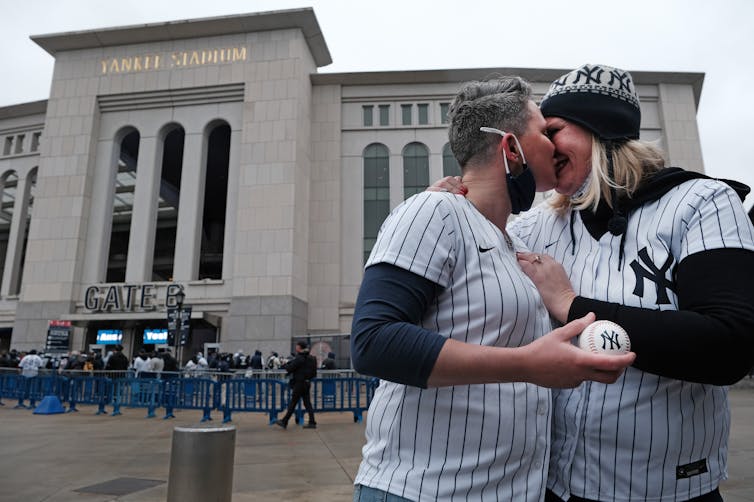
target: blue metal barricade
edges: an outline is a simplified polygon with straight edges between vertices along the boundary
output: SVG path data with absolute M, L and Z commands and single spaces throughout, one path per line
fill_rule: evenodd
M 166 410 L 165 419 L 174 417 L 173 409 L 198 409 L 203 410 L 203 416 L 201 422 L 212 420 L 211 415 L 211 410 L 219 407 L 220 403 L 219 390 L 219 385 L 211 379 L 205 378 L 172 378 L 164 381 L 164 390 L 162 398 L 162 404 Z
M 202 422 L 212 420 L 211 410 L 222 409 L 224 422 L 231 422 L 233 412 L 256 412 L 268 414 L 270 424 L 275 422 L 279 413 L 286 409 L 291 397 L 291 391 L 286 380 L 275 378 L 229 378 L 216 382 L 209 378 L 108 378 L 102 375 L 96 376 L 79 375 L 69 378 L 55 374 L 28 378 L 18 374 L 0 373 L 0 398 L 18 399 L 17 408 L 33 408 L 36 402 L 49 395 L 55 395 L 63 402 L 68 402 L 70 411 L 78 411 L 77 405 L 97 405 L 97 415 L 106 413 L 106 405 L 113 405 L 112 416 L 121 415 L 121 407 L 146 408 L 148 418 L 154 417 L 156 408 L 165 407 L 165 418 L 173 418 L 175 409 L 197 409 L 203 412 Z M 363 412 L 367 410 L 378 383 L 378 379 L 359 377 L 337 377 L 328 374 L 325 378 L 312 379 L 311 397 L 315 413 L 330 412 L 352 412 L 355 422 L 361 422 Z M 302 423 L 305 411 L 299 402 L 295 414 L 296 423 Z M 28 398 L 29 406 L 24 404 Z
M 23 404 L 25 398 L 26 378 L 19 374 L 11 374 L 5 373 L 0 380 L 0 396 L 13 399 L 19 399 L 18 404 L 14 407 L 19 408 L 26 408 Z
M 223 398 L 221 407 L 223 411 L 223 423 L 232 421 L 231 415 L 233 411 L 254 412 L 269 413 L 269 422 L 274 424 L 278 413 L 285 409 L 288 401 L 285 397 L 288 396 L 287 383 L 276 379 L 246 378 L 229 379 L 222 382 Z
M 29 408 L 32 409 L 36 406 L 36 402 L 41 400 L 46 396 L 56 396 L 61 402 L 67 400 L 69 379 L 53 373 L 54 374 L 40 375 L 35 377 L 29 378 L 27 396 L 30 401 Z
M 321 383 L 321 409 L 334 409 L 336 405 L 336 383 L 338 382 L 330 378 L 331 379 L 323 379 Z
M 163 389 L 164 381 L 157 379 L 123 378 L 114 381 L 113 392 L 113 416 L 121 415 L 120 406 L 133 407 L 144 407 L 148 409 L 147 418 L 153 418 L 155 415 L 155 410 L 163 400 Z
M 25 408 L 32 409 L 36 406 L 36 402 L 48 395 L 53 395 L 62 401 L 66 398 L 68 379 L 55 375 L 49 375 L 30 377 L 25 377 L 21 375 L 5 375 L 3 386 L 5 387 L 3 395 L 10 397 L 18 398 L 18 403 L 14 408 Z M 29 399 L 29 405 L 24 405 L 25 399 Z
M 98 415 L 106 413 L 105 406 L 111 403 L 113 392 L 113 381 L 108 378 L 102 377 L 93 377 L 77 376 L 70 379 L 68 396 L 69 406 L 68 412 L 77 412 L 76 405 L 79 404 L 98 405 L 98 409 L 96 413 Z
M 29 409 L 34 409 L 37 401 L 43 398 L 43 377 L 36 376 L 34 377 L 25 377 L 25 398 L 29 400 L 29 404 L 25 407 Z
M 312 380 L 311 394 L 312 404 L 315 413 L 328 412 L 352 412 L 354 416 L 354 422 L 361 422 L 363 418 L 363 412 L 368 410 L 379 379 L 356 377 L 354 378 L 316 378 Z M 299 402 L 296 411 L 296 423 L 303 423 L 305 410 L 302 402 Z M 289 390 L 286 394 L 286 401 L 290 400 L 291 393 Z

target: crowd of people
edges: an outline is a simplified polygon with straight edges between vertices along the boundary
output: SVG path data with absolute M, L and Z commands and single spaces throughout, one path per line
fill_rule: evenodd
M 197 352 L 182 366 L 170 349 L 164 348 L 153 350 L 139 349 L 131 361 L 124 353 L 122 344 L 108 347 L 104 354 L 98 351 L 72 351 L 62 354 L 51 354 L 39 353 L 35 350 L 21 351 L 14 349 L 0 353 L 0 370 L 7 368 L 20 369 L 25 376 L 36 376 L 40 369 L 61 372 L 71 371 L 84 372 L 102 371 L 115 372 L 126 372 L 131 371 L 137 376 L 152 376 L 156 374 L 185 372 L 193 375 L 202 372 L 226 373 L 243 371 L 248 376 L 255 372 L 261 372 L 267 370 L 283 370 L 286 364 L 294 358 L 295 354 L 288 357 L 282 357 L 274 350 L 265 358 L 260 350 L 255 350 L 253 355 L 247 355 L 241 350 L 234 353 L 213 351 L 206 356 L 201 352 Z M 335 354 L 331 351 L 319 367 L 322 369 L 336 370 Z
M 42 369 L 64 371 L 70 370 L 89 371 L 95 371 L 104 370 L 107 363 L 107 358 L 110 354 L 103 356 L 101 353 L 93 351 L 89 352 L 71 351 L 64 354 L 47 354 L 38 352 L 34 349 L 28 351 L 19 351 L 15 349 L 0 353 L 0 368 L 24 368 L 30 365 L 38 370 Z
M 116 345 L 103 354 L 99 351 L 80 351 L 74 350 L 63 354 L 55 353 L 39 353 L 33 349 L 27 352 L 13 349 L 0 354 L 0 368 L 21 368 L 34 367 L 37 371 L 32 370 L 35 377 L 39 369 L 45 369 L 59 372 L 76 371 L 84 372 L 105 371 L 122 371 L 133 370 L 137 372 L 146 371 L 156 372 L 163 371 L 178 370 L 177 363 L 169 350 L 150 351 L 140 350 L 136 358 L 130 362 L 121 345 Z

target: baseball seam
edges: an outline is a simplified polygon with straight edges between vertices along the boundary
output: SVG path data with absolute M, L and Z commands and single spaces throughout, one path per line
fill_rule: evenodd
M 598 330 L 595 328 L 604 324 L 613 325 L 613 323 L 607 323 L 598 321 L 589 325 L 582 335 L 587 337 L 588 346 L 590 351 L 596 354 L 601 352 L 597 347 L 595 340 L 595 334 Z M 627 333 L 623 328 L 616 324 L 614 326 L 621 329 L 611 329 L 611 331 L 615 332 L 623 343 L 624 349 L 620 352 L 625 353 L 630 351 L 630 340 L 628 337 Z M 608 351 L 604 352 L 608 354 Z

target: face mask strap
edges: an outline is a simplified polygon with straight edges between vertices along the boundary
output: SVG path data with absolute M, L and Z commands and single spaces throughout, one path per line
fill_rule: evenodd
M 511 133 L 512 136 L 521 155 L 523 164 L 525 170 L 527 165 L 527 164 L 523 150 L 518 139 L 515 134 Z M 490 133 L 498 134 L 504 137 L 506 132 L 496 128 L 488 127 L 480 127 L 480 131 Z M 504 156 L 504 162 L 507 173 L 512 175 L 508 165 L 507 156 Z

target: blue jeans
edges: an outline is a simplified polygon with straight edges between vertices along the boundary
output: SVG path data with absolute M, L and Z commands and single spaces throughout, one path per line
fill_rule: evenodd
M 410 500 L 381 490 L 361 485 L 356 485 L 354 491 L 354 495 L 353 502 L 411 502 Z

